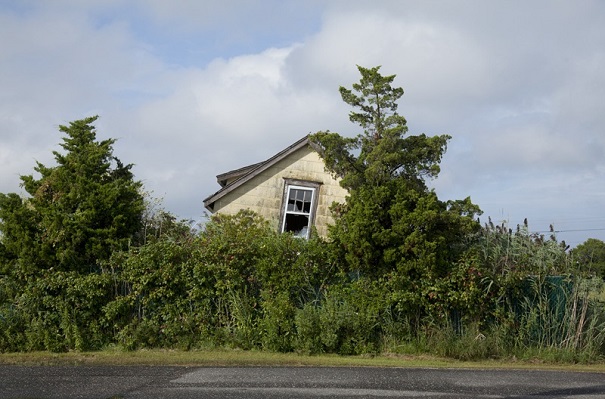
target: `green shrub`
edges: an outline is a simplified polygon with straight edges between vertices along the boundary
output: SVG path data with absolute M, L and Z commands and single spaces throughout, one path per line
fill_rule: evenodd
M 313 303 L 309 302 L 304 305 L 302 309 L 298 309 L 295 316 L 296 334 L 295 345 L 296 351 L 306 354 L 315 354 L 323 352 L 321 323 L 320 318 L 320 311 Z
M 293 342 L 296 335 L 295 317 L 298 311 L 291 300 L 288 292 L 275 292 L 267 290 L 263 290 L 261 294 L 263 316 L 259 323 L 262 335 L 262 347 L 268 350 L 279 352 L 289 352 L 294 349 Z
M 369 353 L 376 353 L 379 346 L 382 332 L 380 323 L 381 314 L 384 309 L 380 291 L 367 280 L 361 279 L 338 289 L 334 289 L 326 293 L 321 305 L 320 320 L 322 342 L 327 352 L 333 352 L 345 355 L 349 355 Z
M 93 350 L 102 348 L 108 341 L 108 334 L 101 322 L 104 305 L 111 299 L 111 281 L 109 276 L 104 274 L 95 274 L 81 275 L 75 272 L 63 272 L 50 270 L 40 277 L 27 281 L 20 295 L 15 296 L 11 305 L 6 308 L 10 310 L 7 327 L 9 331 L 20 324 L 23 330 L 10 340 L 15 344 L 19 341 L 19 347 L 12 347 L 17 350 L 47 350 L 55 352 L 70 350 Z

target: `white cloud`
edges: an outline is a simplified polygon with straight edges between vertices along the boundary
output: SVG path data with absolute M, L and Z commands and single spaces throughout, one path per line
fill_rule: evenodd
M 605 93 L 605 20 L 602 3 L 591 1 L 579 3 L 556 2 L 406 1 L 257 2 L 244 0 L 227 5 L 219 2 L 80 2 L 69 0 L 52 2 L 26 2 L 13 10 L 0 6 L 0 162 L 0 192 L 18 190 L 18 175 L 31 173 L 35 159 L 50 163 L 60 137 L 56 125 L 99 112 L 98 130 L 101 137 L 118 137 L 115 152 L 124 162 L 136 164 L 135 173 L 153 191 L 166 198 L 166 208 L 184 217 L 197 217 L 203 212 L 201 200 L 217 189 L 215 174 L 265 159 L 307 133 L 327 129 L 351 136 L 360 130 L 348 122 L 348 107 L 339 99 L 338 86 L 349 86 L 360 78 L 354 65 L 381 66 L 384 74 L 397 74 L 396 84 L 406 89 L 399 110 L 408 120 L 411 133 L 449 134 L 453 135 L 436 188 L 445 196 L 459 198 L 471 194 L 488 213 L 529 214 L 564 217 L 570 207 L 582 207 L 586 215 L 601 212 L 605 200 L 601 187 L 605 171 L 605 135 L 600 131 L 605 122 L 601 104 Z

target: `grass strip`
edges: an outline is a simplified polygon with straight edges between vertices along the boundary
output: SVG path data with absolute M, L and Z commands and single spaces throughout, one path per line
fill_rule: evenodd
M 533 369 L 601 372 L 605 373 L 605 363 L 581 364 L 552 363 L 537 359 L 519 360 L 514 358 L 505 360 L 459 361 L 451 359 L 420 355 L 341 356 L 335 355 L 315 355 L 311 356 L 292 353 L 276 353 L 260 351 L 225 350 L 194 350 L 190 351 L 170 350 L 143 350 L 135 351 L 106 350 L 94 352 L 78 352 L 56 353 L 44 352 L 6 353 L 0 354 L 0 364 L 9 365 L 112 365 L 119 366 L 134 365 L 157 366 L 187 366 L 210 367 L 224 366 L 228 367 L 249 366 L 288 366 L 303 367 L 307 366 L 326 367 L 396 367 L 429 368 L 510 369 Z

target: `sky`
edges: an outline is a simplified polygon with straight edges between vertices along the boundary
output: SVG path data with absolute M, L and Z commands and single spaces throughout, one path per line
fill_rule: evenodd
M 408 120 L 409 134 L 452 135 L 438 178 L 430 183 L 442 200 L 470 198 L 484 211 L 480 221 L 504 222 L 513 228 L 527 218 L 531 232 L 547 232 L 552 223 L 559 238 L 573 247 L 589 238 L 605 238 L 605 1 L 497 0 L 408 1 L 404 0 L 361 1 L 353 0 L 170 0 L 0 0 L 0 193 L 23 193 L 18 176 L 32 174 L 36 161 L 52 167 L 62 137 L 57 127 L 96 114 L 97 139 L 115 138 L 114 153 L 123 163 L 134 164 L 133 172 L 153 197 L 162 199 L 164 208 L 179 218 L 204 221 L 203 199 L 219 189 L 215 175 L 269 158 L 307 134 L 325 129 L 352 137 L 362 132 L 347 119 L 351 109 L 340 99 L 339 86 L 351 87 L 360 77 L 357 67 L 380 66 L 382 75 L 396 75 L 394 86 L 405 89 L 397 110 Z

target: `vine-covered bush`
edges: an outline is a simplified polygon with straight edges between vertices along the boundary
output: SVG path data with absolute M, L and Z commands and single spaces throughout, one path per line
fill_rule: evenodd
M 12 297 L 6 298 L 0 309 L 0 351 L 47 350 L 57 352 L 71 350 L 93 350 L 101 348 L 110 341 L 111 336 L 101 318 L 103 308 L 111 299 L 111 280 L 109 275 L 95 273 L 82 276 L 76 272 L 64 272 L 50 270 L 34 280 L 29 280 L 19 288 L 20 293 L 13 293 Z M 10 280 L 5 278 L 0 280 L 6 285 Z
M 114 345 L 129 350 L 141 348 L 174 348 L 185 349 L 219 347 L 305 353 L 372 354 L 384 352 L 427 353 L 469 360 L 488 357 L 525 356 L 543 352 L 554 358 L 576 361 L 595 360 L 604 354 L 605 326 L 601 279 L 588 280 L 571 273 L 564 246 L 553 240 L 529 234 L 523 226 L 517 231 L 488 225 L 469 240 L 466 252 L 446 271 L 416 275 L 394 271 L 378 276 L 348 271 L 339 261 L 331 245 L 315 235 L 308 241 L 276 232 L 258 215 L 244 210 L 238 214 L 213 217 L 200 232 L 186 233 L 184 225 L 174 224 L 175 235 L 168 229 L 138 246 L 116 253 L 95 272 L 84 274 L 74 271 L 49 270 L 25 281 L 7 275 L 0 277 L 0 351 L 47 350 L 51 351 L 92 350 Z

